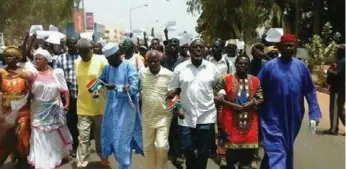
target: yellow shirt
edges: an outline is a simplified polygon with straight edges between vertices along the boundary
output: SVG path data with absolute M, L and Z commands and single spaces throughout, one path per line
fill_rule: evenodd
M 98 78 L 101 74 L 103 70 L 104 66 L 108 64 L 108 62 L 104 56 L 102 55 L 93 55 L 93 56 L 90 61 L 86 62 L 82 61 L 83 60 L 79 57 L 75 62 L 76 81 L 78 86 L 77 109 L 77 114 L 80 115 L 93 116 L 100 115 L 104 113 L 106 93 L 104 90 L 101 91 L 100 96 L 98 99 L 93 98 L 91 93 L 89 92 L 87 86 L 86 88 L 87 83 L 91 81 L 94 78 Z

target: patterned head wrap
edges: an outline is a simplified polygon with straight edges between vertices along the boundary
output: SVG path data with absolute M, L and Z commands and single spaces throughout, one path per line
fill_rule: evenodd
M 22 55 L 22 54 L 21 50 L 17 47 L 13 46 L 11 46 L 7 47 L 3 52 L 3 55 L 6 56 L 14 56 L 18 58 L 19 59 L 21 59 Z

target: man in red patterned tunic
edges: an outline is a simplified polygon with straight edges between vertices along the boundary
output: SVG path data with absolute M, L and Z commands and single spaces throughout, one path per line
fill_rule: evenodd
M 227 162 L 226 169 L 235 169 L 235 164 L 239 162 L 238 169 L 249 169 L 253 160 L 253 154 L 258 146 L 258 115 L 257 111 L 258 105 L 263 102 L 263 97 L 259 79 L 257 77 L 247 74 L 249 69 L 250 61 L 249 57 L 246 55 L 241 55 L 236 58 L 235 63 L 236 70 L 235 74 L 228 74 L 220 78 L 216 86 L 217 95 L 215 99 L 221 107 L 217 110 L 220 110 L 218 116 L 218 130 L 219 134 L 218 141 L 218 150 L 221 154 L 225 153 L 225 157 L 221 157 Z

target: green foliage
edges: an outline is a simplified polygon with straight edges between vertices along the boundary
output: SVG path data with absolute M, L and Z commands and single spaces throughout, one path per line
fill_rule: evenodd
M 13 39 L 17 39 L 24 35 L 25 31 L 28 31 L 31 25 L 40 24 L 47 27 L 51 24 L 57 26 L 61 29 L 64 28 L 67 21 L 71 21 L 73 17 L 73 10 L 77 0 L 4 0 L 4 3 L 0 3 L 0 9 L 2 9 L 0 16 L 0 32 L 4 32 L 7 40 L 11 41 Z
M 227 39 L 234 38 L 246 40 L 249 40 L 257 36 L 256 30 L 259 26 L 263 26 L 268 17 L 270 13 L 265 7 L 265 5 L 257 0 L 192 0 L 187 1 L 188 11 L 193 14 L 197 12 L 203 11 L 199 19 L 198 24 L 196 31 L 200 33 L 209 41 L 214 38 L 220 38 Z
M 307 49 L 308 53 L 308 57 L 306 61 L 310 69 L 314 71 L 318 77 L 318 81 L 322 84 L 324 84 L 326 77 L 324 73 L 324 66 L 327 59 L 329 63 L 331 59 L 334 60 L 336 52 L 336 45 L 335 41 L 338 40 L 338 33 L 333 34 L 332 29 L 332 25 L 331 27 L 330 23 L 326 23 L 324 27 L 323 26 L 322 36 L 316 35 L 313 36 L 311 43 L 306 44 L 305 47 Z

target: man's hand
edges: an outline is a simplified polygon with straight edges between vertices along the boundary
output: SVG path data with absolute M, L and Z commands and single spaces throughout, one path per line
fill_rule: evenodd
M 114 84 L 105 84 L 105 86 L 108 90 L 112 90 L 116 88 L 117 86 Z
M 125 84 L 123 88 L 124 91 L 129 92 L 130 88 L 131 87 L 127 84 Z
M 63 110 L 67 113 L 69 110 L 69 105 L 67 104 L 65 105 Z
M 213 98 L 217 101 L 222 101 L 220 102 L 224 101 L 224 95 L 223 94 L 219 94 L 215 97 Z
M 168 29 L 166 27 L 164 30 L 165 35 L 166 34 L 168 34 Z
M 99 91 L 96 91 L 92 93 L 93 98 L 96 98 L 94 99 L 99 98 L 99 94 L 100 96 Z
M 148 36 L 147 35 L 145 31 L 143 33 L 144 37 Z
M 232 103 L 231 108 L 237 112 L 242 112 L 244 109 L 245 108 L 241 105 L 237 104 L 233 104 Z
M 255 104 L 254 100 L 252 100 L 248 102 L 243 105 L 243 110 L 246 111 L 250 111 L 254 110 L 255 106 L 254 108 Z
M 174 90 L 172 90 L 167 93 L 167 98 L 165 99 L 169 100 L 173 99 L 176 95 L 176 91 Z

